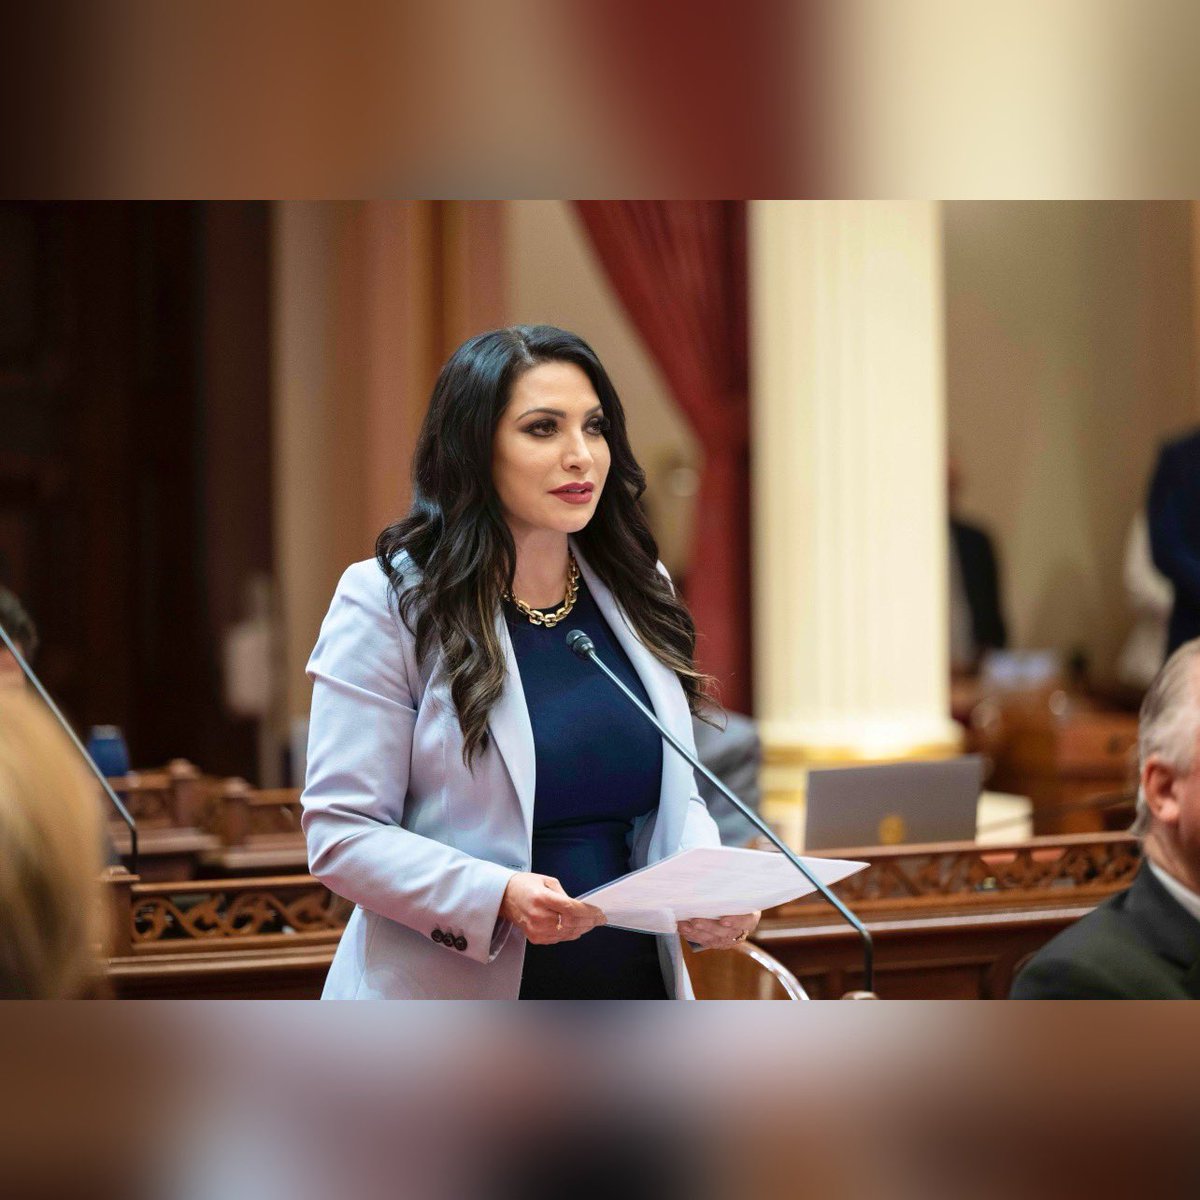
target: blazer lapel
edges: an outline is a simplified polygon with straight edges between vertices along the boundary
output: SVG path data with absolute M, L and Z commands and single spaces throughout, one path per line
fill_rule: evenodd
M 628 656 L 645 688 L 655 715 L 674 736 L 687 746 L 691 740 L 691 719 L 685 696 L 674 673 L 657 659 L 639 640 L 611 592 L 592 570 L 572 538 L 571 545 L 583 577 L 601 613 Z M 681 840 L 690 796 L 695 786 L 693 769 L 676 751 L 664 742 L 660 810 L 650 848 L 651 859 L 673 852 Z
M 536 760 L 533 733 L 512 641 L 502 610 L 497 616 L 497 633 L 505 652 L 507 667 L 503 689 L 489 716 L 489 729 L 509 773 L 524 817 L 527 835 L 532 835 L 536 774 Z
M 532 835 L 536 774 L 536 760 L 533 733 L 513 645 L 503 612 L 498 612 L 496 629 L 506 657 L 507 667 L 504 687 L 489 717 L 489 729 L 510 776 L 525 820 L 527 835 Z M 691 718 L 684 695 L 673 672 L 655 658 L 634 633 L 611 592 L 594 573 L 572 540 L 572 547 L 582 575 L 600 611 L 632 663 L 647 692 L 653 711 L 670 732 L 687 746 L 691 740 Z M 664 742 L 660 809 L 649 851 L 652 860 L 672 852 L 681 842 L 689 798 L 695 786 L 693 768 Z

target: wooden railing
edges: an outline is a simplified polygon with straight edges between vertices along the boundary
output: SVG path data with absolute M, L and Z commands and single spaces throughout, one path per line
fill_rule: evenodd
M 110 869 L 107 875 L 113 911 L 114 938 L 106 978 L 112 994 L 124 998 L 317 998 L 352 907 L 308 875 L 173 882 L 141 883 L 122 869 Z
M 816 856 L 867 861 L 869 867 L 834 886 L 835 893 L 861 914 L 919 912 L 927 908 L 1035 907 L 1041 904 L 1093 904 L 1131 883 L 1140 863 L 1139 843 L 1127 833 L 1090 833 L 1039 837 L 1003 844 L 982 844 L 971 842 L 855 848 L 814 852 Z M 823 918 L 833 911 L 823 900 L 811 896 L 771 911 L 773 915 L 787 919 Z
M 348 918 L 351 904 L 335 896 L 312 876 L 304 875 L 218 880 L 142 883 L 126 872 L 110 870 L 107 876 L 114 910 L 115 957 L 272 947 L 288 944 L 336 943 Z

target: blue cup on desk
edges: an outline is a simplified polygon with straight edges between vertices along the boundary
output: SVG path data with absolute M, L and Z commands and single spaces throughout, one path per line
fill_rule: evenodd
M 109 778 L 127 775 L 130 771 L 130 761 L 128 749 L 123 734 L 118 727 L 111 725 L 100 725 L 91 727 L 86 743 L 87 752 L 102 774 Z

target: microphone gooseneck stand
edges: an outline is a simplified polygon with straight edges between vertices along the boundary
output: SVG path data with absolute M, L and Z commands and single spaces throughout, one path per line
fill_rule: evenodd
M 863 946 L 863 991 L 873 993 L 874 957 L 873 940 L 870 933 L 859 919 L 823 882 L 818 879 L 768 825 L 715 776 L 668 731 L 657 718 L 607 665 L 597 655 L 593 641 L 584 631 L 576 629 L 566 635 L 567 647 L 580 658 L 594 663 L 653 726 L 668 744 L 717 788 L 800 872 L 821 896 L 831 904 L 858 934 Z
M 136 822 L 94 762 L 77 736 L 2 624 L 0 622 L 0 641 L 13 655 L 25 676 L 54 716 L 73 744 L 130 831 L 130 874 L 138 875 L 138 838 Z

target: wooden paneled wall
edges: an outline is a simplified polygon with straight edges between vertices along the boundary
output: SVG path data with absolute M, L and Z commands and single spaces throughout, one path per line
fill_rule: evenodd
M 0 431 L 0 578 L 22 597 L 39 628 L 43 644 L 37 667 L 76 724 L 115 723 L 125 729 L 135 761 L 162 761 L 179 752 L 229 774 L 254 770 L 252 731 L 222 711 L 217 662 L 221 628 L 236 615 L 245 575 L 272 566 L 268 428 L 267 227 L 265 206 L 107 203 L 15 204 L 0 205 Z

